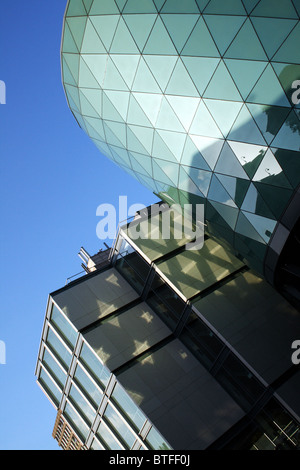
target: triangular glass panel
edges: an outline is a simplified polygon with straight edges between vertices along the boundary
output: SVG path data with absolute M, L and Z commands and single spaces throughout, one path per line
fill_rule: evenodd
M 286 18 L 291 18 L 298 19 L 298 17 L 291 0 L 282 0 L 279 2 L 274 2 L 274 0 L 261 0 L 252 13 L 253 16 L 273 17 Z
M 256 230 L 266 243 L 269 243 L 271 234 L 272 234 L 276 225 L 277 221 L 261 216 L 244 211 L 243 213 L 245 216 L 250 222 L 254 228 Z
M 230 228 L 234 230 L 237 220 L 239 212 L 238 208 L 232 207 L 218 202 L 212 201 L 210 201 L 210 203 L 230 227 Z
M 209 171 L 211 171 L 211 169 L 208 165 L 206 161 L 197 148 L 189 136 L 187 136 L 182 155 L 181 162 L 182 165 L 191 166 L 201 169 Z
M 246 237 L 259 242 L 261 243 L 265 243 L 264 239 L 260 236 L 248 219 L 245 217 L 244 213 L 240 211 L 237 222 L 235 230 L 238 234 L 244 235 Z
M 255 7 L 260 1 L 261 0 L 243 0 L 243 3 L 246 10 L 249 15 Z
M 152 165 L 153 163 L 153 177 L 156 181 L 157 180 L 166 184 L 170 184 L 173 186 L 177 187 L 178 183 L 179 165 L 176 164 L 168 161 L 158 160 L 153 160 Z
M 64 60 L 68 67 L 70 73 L 73 78 L 74 82 L 70 84 L 76 84 L 78 83 L 79 75 L 79 56 L 78 54 L 64 53 L 63 56 Z
M 112 131 L 110 127 L 107 126 L 106 122 L 104 122 L 103 125 L 105 133 L 106 141 L 106 143 L 110 146 L 115 146 L 123 148 L 123 146 L 121 142 L 114 132 Z
M 262 135 L 245 104 L 241 110 L 228 136 L 228 139 L 248 143 L 266 145 L 266 143 L 262 136 Z
M 103 83 L 103 89 L 124 91 L 129 89 L 128 88 L 122 77 L 110 57 L 108 57 L 106 67 Z
M 154 134 L 154 130 L 153 128 L 145 127 L 138 125 L 129 125 L 129 127 L 139 141 L 141 145 L 142 145 L 144 150 L 141 152 L 137 150 L 132 150 L 140 153 L 147 154 L 147 153 L 151 154 L 153 143 Z
M 90 15 L 108 15 L 119 14 L 119 11 L 116 5 L 115 1 L 109 0 L 101 0 L 101 2 L 95 1 L 94 1 L 90 11 Z
M 284 122 L 290 110 L 289 108 L 277 107 L 278 106 L 267 107 L 262 105 L 256 104 L 246 104 L 267 143 L 270 144 Z
M 66 17 L 79 16 L 86 15 L 86 11 L 84 6 L 82 2 L 82 0 L 79 0 L 75 2 L 69 2 L 68 8 L 66 13 Z
M 267 150 L 267 147 L 252 144 L 250 145 L 245 143 L 228 141 L 228 143 L 237 157 L 246 173 L 248 174 L 249 178 L 252 178 L 257 170 Z
M 216 57 L 219 58 L 220 56 L 217 48 L 206 25 L 202 16 L 201 16 L 198 21 L 181 53 L 184 56 Z
M 145 61 L 142 57 L 139 63 L 134 81 L 132 87 L 132 91 L 138 92 L 161 93 L 161 91 L 159 87 L 150 70 Z
M 151 154 L 155 158 L 161 159 L 169 161 L 177 162 L 177 160 L 174 155 L 163 140 L 158 133 L 158 132 L 155 131 L 154 133 L 153 146 Z
M 129 153 L 126 149 L 113 147 L 115 148 L 112 149 L 112 153 L 115 159 L 121 161 L 122 164 L 130 168 L 132 168 L 131 166 L 131 162 L 129 157 Z
M 65 88 L 67 96 L 69 101 L 71 100 L 70 107 L 81 113 L 81 108 L 79 96 L 79 90 L 76 86 L 72 86 L 68 84 L 65 84 Z
M 77 122 L 82 129 L 88 134 L 87 127 L 85 121 L 79 112 L 78 113 L 76 109 L 73 109 L 71 103 L 69 103 L 69 105 L 72 111 Z
M 164 5 L 161 11 L 161 13 L 174 13 L 175 11 L 179 13 L 199 13 L 199 11 L 196 3 L 195 0 L 184 0 L 184 2 L 181 0 L 167 0 Z
M 233 41 L 227 50 L 224 57 L 227 58 L 243 59 L 250 60 L 268 60 L 266 55 L 261 44 L 251 23 L 249 19 L 247 19 L 241 28 Z M 244 45 L 247 44 L 247 47 Z
M 202 95 L 209 82 L 219 63 L 220 59 L 215 58 L 201 57 L 181 57 L 182 60 L 197 89 L 200 95 Z
M 174 131 L 185 132 L 185 131 L 178 118 L 171 107 L 166 98 L 163 98 L 156 125 L 156 127 L 161 129 L 170 130 L 170 129 Z
M 120 18 L 119 15 L 109 15 L 105 16 L 91 16 L 89 17 L 95 28 L 105 47 L 108 51 L 110 49 L 111 43 L 115 33 L 116 28 Z
M 125 123 L 122 123 L 114 121 L 105 121 L 106 128 L 109 128 L 114 134 L 118 139 L 121 145 L 121 146 L 126 147 L 127 143 L 126 127 Z
M 195 116 L 196 110 L 200 102 L 200 98 L 192 97 L 185 97 L 173 95 L 166 96 L 166 97 L 185 129 L 188 133 L 188 131 Z
M 120 18 L 112 43 L 110 49 L 110 54 L 119 54 L 123 53 L 128 54 L 138 54 L 139 51 L 127 26 L 123 18 Z
M 116 109 L 123 120 L 126 121 L 127 117 L 130 94 L 128 92 L 124 91 L 106 90 L 105 93 L 113 105 L 115 109 Z
M 152 158 L 153 157 L 134 152 L 130 152 L 130 157 L 132 162 L 132 166 L 134 169 L 136 164 L 137 164 L 141 167 L 142 167 L 144 171 L 140 170 L 139 171 L 140 173 L 145 174 L 145 171 L 151 178 L 152 174 Z
M 106 50 L 95 29 L 93 25 L 89 19 L 88 20 L 86 24 L 86 28 L 81 48 L 81 53 L 94 53 L 98 54 L 102 53 L 106 53 Z
M 266 203 L 270 208 L 275 215 L 278 220 L 281 217 L 282 213 L 285 209 L 293 193 L 293 191 L 289 189 L 277 186 L 275 191 L 272 185 L 259 182 L 254 182 L 255 186 Z
M 145 0 L 141 1 L 131 0 L 127 0 L 126 6 L 125 7 L 123 11 L 123 14 L 136 13 L 136 14 L 143 13 L 156 13 L 156 9 L 154 5 L 152 0 Z
M 300 98 L 299 87 L 295 85 L 297 85 L 297 81 L 300 77 L 300 65 L 292 64 L 281 63 L 277 63 L 273 62 L 272 65 L 279 80 L 285 92 L 291 105 L 295 107 L 300 107 L 300 103 L 296 104 L 296 101 Z
M 270 63 L 259 79 L 257 83 L 251 92 L 247 100 L 249 102 L 269 105 L 284 106 L 290 106 L 289 102 L 273 69 Z
M 298 152 L 290 151 L 291 150 L 271 148 L 272 151 L 276 159 L 282 168 L 284 173 L 293 187 L 295 188 L 299 185 L 300 165 L 300 161 Z
M 93 0 L 82 0 L 84 5 L 86 9 L 86 11 L 88 14 L 90 9 L 92 2 L 93 4 Z
M 190 135 L 191 139 L 206 161 L 211 169 L 213 169 L 219 156 L 221 150 L 223 145 L 224 141 L 223 139 L 216 139 L 212 138 L 193 135 Z
M 140 55 L 127 55 L 123 54 L 119 55 L 117 54 L 113 54 L 110 56 L 129 89 L 133 86 L 132 85 L 140 59 Z
M 189 168 L 184 167 L 185 170 L 204 196 L 207 196 L 208 191 L 212 175 L 211 171 L 206 171 L 191 167 Z
M 300 140 L 299 136 L 300 132 L 300 122 L 298 117 L 295 111 L 291 109 L 291 111 L 283 125 L 279 131 L 277 135 L 272 142 L 272 146 L 290 150 L 298 151 L 299 153 L 300 147 Z
M 164 92 L 171 75 L 175 66 L 176 61 L 178 60 L 178 56 L 164 56 L 144 55 L 144 59 L 150 69 L 162 92 Z
M 280 18 L 269 18 L 253 17 L 252 22 L 260 40 L 270 60 L 277 50 L 281 45 L 297 22 L 296 20 L 292 20 Z
M 241 209 L 244 211 L 250 212 L 261 216 L 270 218 L 274 218 L 274 215 L 269 208 L 263 199 L 255 186 L 251 183 L 248 190 L 243 202 Z
M 234 207 L 236 207 L 236 206 L 233 200 L 215 175 L 213 174 L 212 176 L 210 185 L 207 197 L 210 200 L 218 202 Z
M 267 63 L 261 61 L 228 59 L 225 59 L 225 63 L 240 93 L 244 100 L 246 99 L 252 89 L 266 67 Z
M 64 84 L 69 84 L 74 86 L 78 86 L 72 74 L 71 73 L 69 68 L 63 56 L 62 63 L 62 68 L 63 80 Z
M 191 33 L 199 17 L 199 14 L 176 14 L 162 14 L 161 17 L 173 41 L 178 53 L 180 53 L 187 40 Z
M 131 14 L 129 15 L 125 15 L 124 19 L 140 51 L 142 51 L 148 38 L 155 21 L 157 17 L 157 14 Z M 156 12 L 155 8 L 152 3 L 154 11 Z M 142 2 L 138 3 L 142 5 Z
M 206 8 L 205 7 L 204 13 L 207 14 L 207 13 L 229 15 L 246 15 L 246 12 L 244 8 L 243 4 L 241 0 L 211 0 Z
M 121 12 L 122 12 L 127 1 L 128 0 L 115 0 L 115 2 L 117 5 L 120 11 Z
M 203 97 L 223 100 L 238 101 L 242 101 L 241 96 L 225 65 L 223 61 L 221 61 L 218 66 L 209 84 L 204 93 Z
M 82 54 L 80 61 L 80 67 L 79 86 L 87 88 L 98 88 L 102 86 L 106 70 L 108 58 L 106 55 L 99 54 Z
M 65 53 L 78 53 L 79 52 L 77 46 L 71 33 L 68 25 L 65 21 L 63 35 L 62 48 L 62 52 Z
M 275 55 L 271 60 L 278 62 L 285 62 L 295 64 L 300 64 L 300 51 L 298 46 L 299 42 L 300 30 L 300 23 L 298 23 L 283 44 Z
M 122 117 L 115 106 L 112 103 L 104 91 L 103 96 L 102 104 L 103 110 L 103 111 L 102 115 L 103 119 L 108 120 L 120 122 L 124 122 L 123 118 Z
M 200 96 L 182 61 L 179 59 L 176 64 L 167 87 L 165 91 L 166 94 L 186 96 Z
M 84 115 L 100 118 L 99 114 L 91 103 L 82 92 L 80 88 L 79 92 L 81 108 L 81 113 Z M 96 92 L 99 90 L 94 90 L 94 88 L 92 91 Z
M 242 204 L 250 184 L 250 180 L 247 180 L 234 177 L 221 174 L 215 173 L 218 179 L 224 187 L 235 203 L 240 208 Z
M 203 101 L 201 101 L 198 108 L 192 124 L 189 130 L 190 134 L 218 138 L 222 138 L 223 136 L 208 110 Z
M 243 104 L 239 102 L 216 100 L 204 99 L 205 104 L 216 122 L 224 137 L 226 138 Z
M 160 108 L 162 100 L 162 95 L 160 94 L 142 93 L 138 93 L 132 92 L 133 95 L 143 110 L 152 125 L 155 126 L 155 125 Z
M 241 164 L 227 142 L 225 142 L 221 152 L 214 170 L 217 173 L 221 173 L 227 175 L 229 175 L 240 178 L 249 179 Z
M 168 33 L 167 32 L 163 23 L 160 17 L 158 16 L 143 51 L 144 54 L 170 55 L 177 55 L 177 52 Z
M 153 0 L 154 3 L 156 7 L 158 12 L 160 12 L 160 11 L 162 7 L 165 2 L 165 0 Z
M 236 16 L 214 15 L 204 15 L 204 19 L 219 50 L 221 56 L 223 55 L 241 27 L 246 18 L 242 16 Z M 223 4 L 227 4 L 227 2 L 223 2 Z
M 300 17 L 300 0 L 293 0 L 293 4 L 295 9 L 296 9 L 297 12 L 299 17 Z
M 127 126 L 127 147 L 129 151 L 131 151 L 144 154 L 149 154 L 144 146 L 135 134 L 137 133 L 132 131 L 131 127 L 132 128 L 136 131 L 137 131 L 136 127 L 139 127 L 137 126 Z
M 85 117 L 85 123 L 88 130 L 88 133 L 92 139 L 94 138 L 96 139 L 105 141 L 105 135 L 103 127 L 103 123 L 102 120 L 96 118 L 90 117 L 86 116 L 88 117 Z
M 186 136 L 186 134 L 175 132 L 174 132 L 167 130 L 157 130 L 157 131 L 172 153 L 175 157 L 178 162 L 181 160 L 182 153 L 185 142 Z
M 178 187 L 179 189 L 187 192 L 190 193 L 198 195 L 202 197 L 205 197 L 198 187 L 189 176 L 188 173 L 189 169 L 182 166 L 180 166 L 179 176 Z
M 207 5 L 210 1 L 211 0 L 195 0 L 198 6 L 200 13 L 202 13 L 206 7 Z
M 141 126 L 152 127 L 151 123 L 138 103 L 132 94 L 130 94 L 129 109 L 128 107 L 127 123 L 136 125 L 137 124 Z

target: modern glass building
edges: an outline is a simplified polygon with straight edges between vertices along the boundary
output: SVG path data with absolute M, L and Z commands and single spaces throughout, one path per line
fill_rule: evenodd
M 186 250 L 182 240 L 147 239 L 131 240 L 128 225 L 120 229 L 113 248 L 102 253 L 102 266 L 93 264 L 94 257 L 88 257 L 84 274 L 49 296 L 36 370 L 37 381 L 58 412 L 53 434 L 63 448 L 101 450 L 184 450 L 227 449 L 257 450 L 300 449 L 299 368 L 291 362 L 291 344 L 300 334 L 299 313 L 273 288 L 212 238 L 206 237 L 202 250 Z M 149 214 L 145 211 L 135 222 L 147 231 Z M 170 209 L 164 204 L 157 218 Z
M 299 0 L 160 0 L 69 0 L 65 15 L 61 51 L 63 85 L 70 108 L 80 126 L 94 142 L 100 151 L 169 204 L 204 204 L 207 234 L 219 241 L 283 292 L 296 304 L 299 300 L 299 248 L 300 118 L 300 51 Z

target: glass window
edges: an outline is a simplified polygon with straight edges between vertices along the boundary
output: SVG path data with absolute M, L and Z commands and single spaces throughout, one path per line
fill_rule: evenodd
M 131 431 L 122 419 L 110 404 L 108 404 L 106 409 L 104 415 L 105 420 L 109 423 L 116 432 L 121 440 L 125 443 L 126 447 L 130 449 L 133 445 L 136 439 L 136 437 Z
M 89 430 L 88 426 L 86 424 L 76 412 L 74 408 L 69 404 L 71 403 L 67 403 L 66 405 L 63 413 L 64 415 L 70 423 L 74 430 L 76 432 L 83 442 L 86 440 Z
M 84 343 L 80 354 L 80 358 L 97 383 L 104 389 L 107 385 L 109 380 L 110 374 L 109 370 L 102 364 L 99 357 L 95 355 L 88 346 Z
M 74 348 L 77 337 L 77 331 L 58 309 L 53 303 L 52 310 L 50 320 L 51 323 L 56 327 L 58 331 L 64 339 L 65 340 L 67 341 L 70 346 Z
M 170 450 L 171 448 L 165 441 L 164 439 L 154 427 L 152 427 L 148 434 L 146 438 L 146 443 L 154 450 Z
M 51 328 L 48 328 L 48 330 L 46 342 L 50 348 L 51 350 L 60 361 L 65 368 L 66 369 L 68 369 L 70 365 L 71 361 L 71 354 L 64 344 L 60 340 L 57 335 L 53 332 Z
M 145 415 L 142 412 L 133 401 L 122 387 L 117 383 L 115 387 L 111 397 L 114 402 L 130 421 L 134 425 L 137 430 L 140 430 L 144 423 L 146 419 Z
M 131 246 L 126 243 L 126 247 L 122 245 L 115 267 L 125 278 L 134 288 L 139 294 L 141 294 L 148 276 L 150 268 L 149 264 L 145 262 L 137 252 L 133 250 Z
M 64 371 L 58 364 L 52 356 L 47 349 L 44 350 L 43 359 L 43 364 L 45 364 L 47 369 L 52 376 L 56 381 L 60 387 L 61 388 L 63 388 L 65 384 L 66 380 L 66 374 Z
M 47 372 L 42 368 L 41 369 L 38 381 L 46 392 L 51 398 L 57 407 L 58 407 L 61 400 L 62 393 L 61 392 L 51 379 Z
M 106 448 L 106 449 L 113 450 L 124 450 L 122 446 L 118 443 L 116 439 L 113 435 L 108 429 L 106 425 L 102 422 L 101 422 L 98 429 L 97 434 L 100 440 Z
M 87 401 L 81 394 L 74 385 L 72 385 L 69 394 L 69 398 L 72 403 L 76 408 L 80 414 L 81 414 L 85 421 L 91 425 L 95 417 L 95 411 Z
M 76 382 L 91 401 L 94 407 L 98 408 L 100 404 L 103 395 L 102 393 L 97 387 L 94 383 L 87 375 L 80 365 L 77 365 L 76 370 L 74 375 L 74 379 Z

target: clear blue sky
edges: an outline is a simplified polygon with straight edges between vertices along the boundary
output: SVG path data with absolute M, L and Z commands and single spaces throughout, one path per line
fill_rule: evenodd
M 0 79 L 6 83 L 6 105 L 0 105 L 1 207 L 1 293 L 0 338 L 6 344 L 6 365 L 0 365 L 0 449 L 58 449 L 57 444 L 51 436 L 56 415 L 56 411 L 36 383 L 34 373 L 48 294 L 64 285 L 67 278 L 79 272 L 81 262 L 77 254 L 82 245 L 92 254 L 102 247 L 102 241 L 97 238 L 96 226 L 100 218 L 96 216 L 96 208 L 103 203 L 110 203 L 118 207 L 118 195 L 127 195 L 129 205 L 136 203 L 151 204 L 157 200 L 155 196 L 102 155 L 78 126 L 67 106 L 61 82 L 60 65 L 60 46 L 63 16 L 67 0 L 38 1 L 15 0 L 0 3 Z

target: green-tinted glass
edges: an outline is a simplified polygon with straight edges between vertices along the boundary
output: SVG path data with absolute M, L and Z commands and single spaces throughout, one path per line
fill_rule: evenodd
M 223 100 L 242 101 L 241 96 L 224 63 L 225 62 L 220 62 L 210 82 L 207 87 L 203 96 L 206 98 L 211 98 Z M 219 85 L 222 84 L 222 86 Z
M 228 136 L 228 139 L 242 142 L 246 142 L 248 143 L 266 145 L 266 143 L 260 131 L 252 117 L 252 116 L 246 106 L 244 105 L 241 109 L 237 118 Z
M 162 14 L 161 17 L 173 41 L 178 53 L 180 53 L 187 40 L 191 33 L 199 17 L 199 14 L 176 14 Z
M 246 12 L 244 8 L 243 4 L 241 0 L 226 0 L 226 3 L 222 0 L 211 0 L 206 8 L 205 7 L 204 13 L 222 14 L 227 15 L 231 14 L 236 15 L 246 15 Z
M 238 102 L 227 101 L 208 99 L 203 100 L 209 110 L 213 118 L 217 124 L 222 133 L 225 138 L 228 134 L 236 118 L 237 117 L 242 106 L 242 103 Z
M 87 17 L 85 16 L 77 16 L 79 17 L 75 17 L 67 18 L 66 21 L 68 24 L 72 35 L 79 51 L 81 50 L 82 41 L 83 39 L 83 34 L 84 36 L 87 21 Z M 88 29 L 86 33 L 90 33 L 90 29 Z
M 219 50 L 221 56 L 223 55 L 230 44 L 233 40 L 239 30 L 246 19 L 246 17 L 240 16 L 209 15 L 204 15 L 204 19 Z M 227 4 L 227 2 L 223 2 L 223 4 Z
M 138 14 L 136 13 L 132 15 L 125 15 L 124 18 L 126 24 L 133 37 L 134 41 L 135 41 L 140 51 L 142 51 L 148 38 L 157 16 L 156 14 Z
M 119 12 L 114 0 L 101 0 L 100 2 L 98 1 L 94 1 L 92 6 L 90 10 L 90 15 L 103 15 L 118 14 Z
M 182 56 L 182 60 L 198 91 L 200 95 L 202 95 L 219 63 L 220 59 L 215 58 L 201 57 L 188 57 Z
M 223 137 L 222 133 L 213 119 L 204 102 L 201 101 L 198 108 L 194 119 L 189 131 L 191 135 L 192 134 L 206 136 L 208 137 L 221 138 Z
M 296 20 L 292 20 L 280 18 L 267 18 L 255 17 L 251 19 L 260 40 L 270 60 L 277 50 L 281 45 L 286 38 L 297 22 Z
M 137 13 L 135 14 L 142 13 L 156 13 L 156 9 L 154 5 L 152 0 L 145 0 L 141 1 L 133 0 L 127 0 L 126 6 L 124 7 L 123 14 L 132 13 Z
M 202 17 L 200 17 L 189 38 L 181 53 L 184 56 L 194 56 L 215 57 L 219 57 L 219 53 L 209 31 Z
M 261 61 L 240 60 L 232 59 L 225 59 L 225 63 L 243 99 L 246 99 L 252 89 L 266 67 L 268 63 Z
M 269 64 L 259 79 L 257 83 L 250 94 L 247 100 L 248 101 L 253 103 L 257 103 L 269 105 L 284 106 L 290 106 L 289 102 L 273 69 L 271 65 Z
M 143 51 L 144 54 L 172 55 L 177 55 L 177 52 L 173 44 L 169 35 L 166 30 L 164 25 L 160 17 L 158 16 L 153 27 L 150 35 Z
M 272 0 L 261 0 L 254 10 L 252 12 L 252 16 L 274 17 L 287 18 L 293 18 L 297 19 L 297 14 L 294 8 L 293 4 L 291 0 L 282 0 L 279 2 L 275 2 Z
M 233 41 L 227 50 L 225 54 L 225 58 L 230 58 L 252 60 L 267 60 L 267 57 L 262 46 L 250 21 L 250 19 L 247 19 L 241 28 Z

